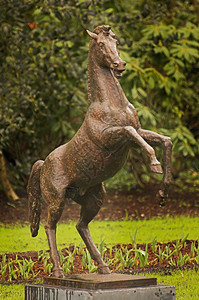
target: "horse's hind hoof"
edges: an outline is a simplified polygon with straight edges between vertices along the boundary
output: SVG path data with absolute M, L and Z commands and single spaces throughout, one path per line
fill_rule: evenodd
M 98 268 L 98 273 L 101 274 L 111 274 L 111 272 L 107 265 L 99 265 Z
M 155 173 L 162 174 L 163 172 L 162 168 L 160 163 L 156 164 L 151 164 L 150 167 L 151 171 Z

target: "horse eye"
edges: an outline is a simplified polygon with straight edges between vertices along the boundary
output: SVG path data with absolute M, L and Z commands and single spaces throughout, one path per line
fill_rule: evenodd
M 103 42 L 99 42 L 99 44 L 98 44 L 100 48 L 103 47 L 104 43 Z

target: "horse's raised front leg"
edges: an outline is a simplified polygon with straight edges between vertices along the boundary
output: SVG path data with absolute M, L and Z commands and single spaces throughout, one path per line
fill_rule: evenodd
M 112 149 L 113 147 L 114 143 L 116 148 L 122 144 L 122 141 L 127 142 L 134 142 L 140 146 L 143 150 L 149 159 L 150 161 L 150 168 L 153 172 L 161 174 L 163 173 L 161 165 L 159 161 L 157 160 L 154 149 L 149 145 L 137 131 L 134 127 L 130 126 L 121 127 L 113 126 L 115 127 L 111 127 L 104 129 L 102 137 L 103 141 L 107 148 L 111 147 Z
M 150 146 L 140 134 L 132 126 L 126 126 L 125 129 L 126 134 L 128 138 L 132 140 L 140 146 L 141 146 L 150 160 L 150 167 L 151 171 L 155 172 L 160 174 L 163 173 L 161 165 L 159 161 L 157 160 L 154 149 Z
M 138 128 L 138 133 L 148 142 L 152 145 L 157 145 L 162 147 L 163 149 L 163 169 L 164 175 L 162 181 L 161 188 L 159 191 L 159 196 L 162 198 L 168 197 L 168 189 L 171 179 L 171 161 L 172 147 L 172 143 L 170 137 L 164 136 L 157 133 L 140 128 L 139 130 Z
M 102 274 L 110 274 L 110 270 L 103 260 L 99 251 L 93 241 L 90 234 L 88 227 L 88 223 L 95 217 L 99 210 L 103 202 L 105 192 L 103 186 L 101 185 L 96 187 L 94 187 L 88 191 L 87 192 L 84 196 L 84 202 L 82 205 L 80 219 L 76 227 L 83 240 L 84 241 L 92 259 L 96 261 L 98 264 L 98 272 Z

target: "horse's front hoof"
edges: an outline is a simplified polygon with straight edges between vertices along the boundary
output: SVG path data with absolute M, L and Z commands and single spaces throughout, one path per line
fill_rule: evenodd
M 166 199 L 165 198 L 161 198 L 159 202 L 159 204 L 162 208 L 163 207 L 166 205 Z
M 101 274 L 111 274 L 111 272 L 108 266 L 106 265 L 99 265 L 98 268 L 98 273 Z
M 155 173 L 162 174 L 163 172 L 162 168 L 160 163 L 156 164 L 151 164 L 150 167 L 151 171 Z
M 163 207 L 166 205 L 166 198 L 168 197 L 168 193 L 164 192 L 166 191 L 160 190 L 159 190 L 156 196 L 159 200 L 159 204 L 162 208 Z
M 62 270 L 58 269 L 57 269 L 53 271 L 53 277 L 60 278 L 64 278 L 64 274 Z

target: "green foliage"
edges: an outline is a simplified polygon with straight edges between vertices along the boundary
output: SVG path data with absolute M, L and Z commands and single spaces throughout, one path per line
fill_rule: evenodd
M 161 265 L 166 263 L 168 265 L 178 267 L 182 267 L 188 264 L 197 264 L 199 256 L 199 241 L 193 241 L 191 245 L 191 254 L 187 247 L 187 234 L 184 238 L 173 243 L 164 245 L 161 243 L 157 243 L 154 254 L 157 258 L 151 260 L 150 251 L 148 248 L 148 243 L 139 247 L 132 247 L 132 245 L 125 246 L 123 245 L 119 246 L 117 245 L 109 248 L 101 241 L 98 247 L 101 251 L 104 260 L 107 265 L 117 270 L 131 269 L 135 267 L 139 267 L 144 268 L 155 263 Z M 6 262 L 6 255 L 4 255 L 0 266 L 0 278 L 4 281 L 12 281 L 16 279 L 23 279 L 21 280 L 33 279 L 37 277 L 40 271 L 36 275 L 33 268 L 36 262 L 33 262 L 31 258 L 19 260 L 17 255 L 15 259 L 8 259 Z M 64 249 L 67 254 L 65 257 L 60 249 L 59 253 L 61 265 L 64 273 L 71 273 L 74 269 L 74 262 L 75 256 L 79 251 L 79 247 L 75 245 L 74 250 Z M 96 272 L 98 268 L 94 263 L 87 249 L 85 247 L 81 255 L 82 261 L 82 266 L 91 273 Z M 38 253 L 38 260 L 43 262 L 43 266 L 46 272 L 50 275 L 52 274 L 53 266 L 52 262 L 49 259 L 49 253 L 43 250 L 43 253 Z M 5 272 L 8 268 L 7 277 L 5 279 Z
M 87 99 L 87 59 L 89 38 L 86 33 L 86 29 L 92 30 L 99 24 L 110 24 L 117 35 L 120 43 L 120 55 L 127 63 L 127 69 L 121 81 L 125 93 L 136 108 L 143 127 L 171 136 L 174 143 L 173 156 L 173 172 L 175 176 L 195 163 L 194 168 L 198 171 L 198 166 L 195 162 L 198 158 L 198 115 L 199 111 L 198 94 L 198 59 L 199 33 L 197 13 L 197 7 L 189 1 L 176 1 L 172 4 L 168 1 L 143 1 L 121 0 L 85 1 L 79 0 L 73 1 L 51 0 L 10 1 L 0 0 L 0 61 L 1 65 L 0 106 L 0 146 L 8 157 L 15 161 L 15 166 L 10 166 L 10 173 L 18 184 L 26 183 L 32 162 L 39 158 L 43 158 L 55 147 L 69 140 L 77 130 L 81 124 L 88 106 Z M 129 161 L 129 165 L 135 165 L 134 169 L 127 167 L 127 172 L 132 174 L 134 185 L 135 179 L 141 185 L 146 181 L 150 180 L 142 153 L 138 148 L 135 154 L 132 150 Z M 137 167 L 138 156 L 141 165 Z
M 4 254 L 2 257 L 2 261 L 0 265 L 0 273 L 3 281 L 4 279 L 5 281 L 5 277 L 7 269 L 6 259 L 6 255 Z
M 96 266 L 95 266 L 94 262 L 91 257 L 90 254 L 87 249 L 86 249 L 83 254 L 82 257 L 82 265 L 85 269 L 89 271 L 89 273 L 93 273 L 97 271 L 98 267 Z
M 127 190 L 131 190 L 137 183 L 133 173 L 131 172 L 129 172 L 128 167 L 123 167 L 117 174 L 117 175 L 112 178 L 108 179 L 105 183 L 106 188 L 109 189 L 114 188 L 112 189 L 122 190 L 124 187 L 125 186 Z
M 0 274 L 2 281 L 3 279 L 4 282 L 6 273 L 8 273 L 8 281 L 16 280 L 17 279 L 21 279 L 26 280 L 31 278 L 33 279 L 37 277 L 39 273 L 39 271 L 36 275 L 33 270 L 33 269 L 35 262 L 33 262 L 31 258 L 27 259 L 26 258 L 20 259 L 18 259 L 17 255 L 15 259 L 10 259 L 9 257 L 7 261 L 6 259 L 6 255 L 4 255 L 0 264 Z
M 64 272 L 65 273 L 71 273 L 69 272 L 73 271 L 74 267 L 73 262 L 74 262 L 74 258 L 76 251 L 78 251 L 77 247 L 75 245 L 73 253 L 69 251 L 66 252 L 68 252 L 67 254 L 69 255 L 65 256 L 62 253 L 60 249 L 59 252 L 59 253 L 61 265 Z M 80 248 L 81 250 L 81 246 L 80 244 Z
M 192 169 L 190 169 L 190 170 L 182 172 L 179 174 L 179 178 L 175 181 L 175 185 L 176 185 L 178 190 L 181 189 L 182 191 L 186 191 L 188 190 L 191 192 L 198 192 L 199 190 L 199 173 Z

